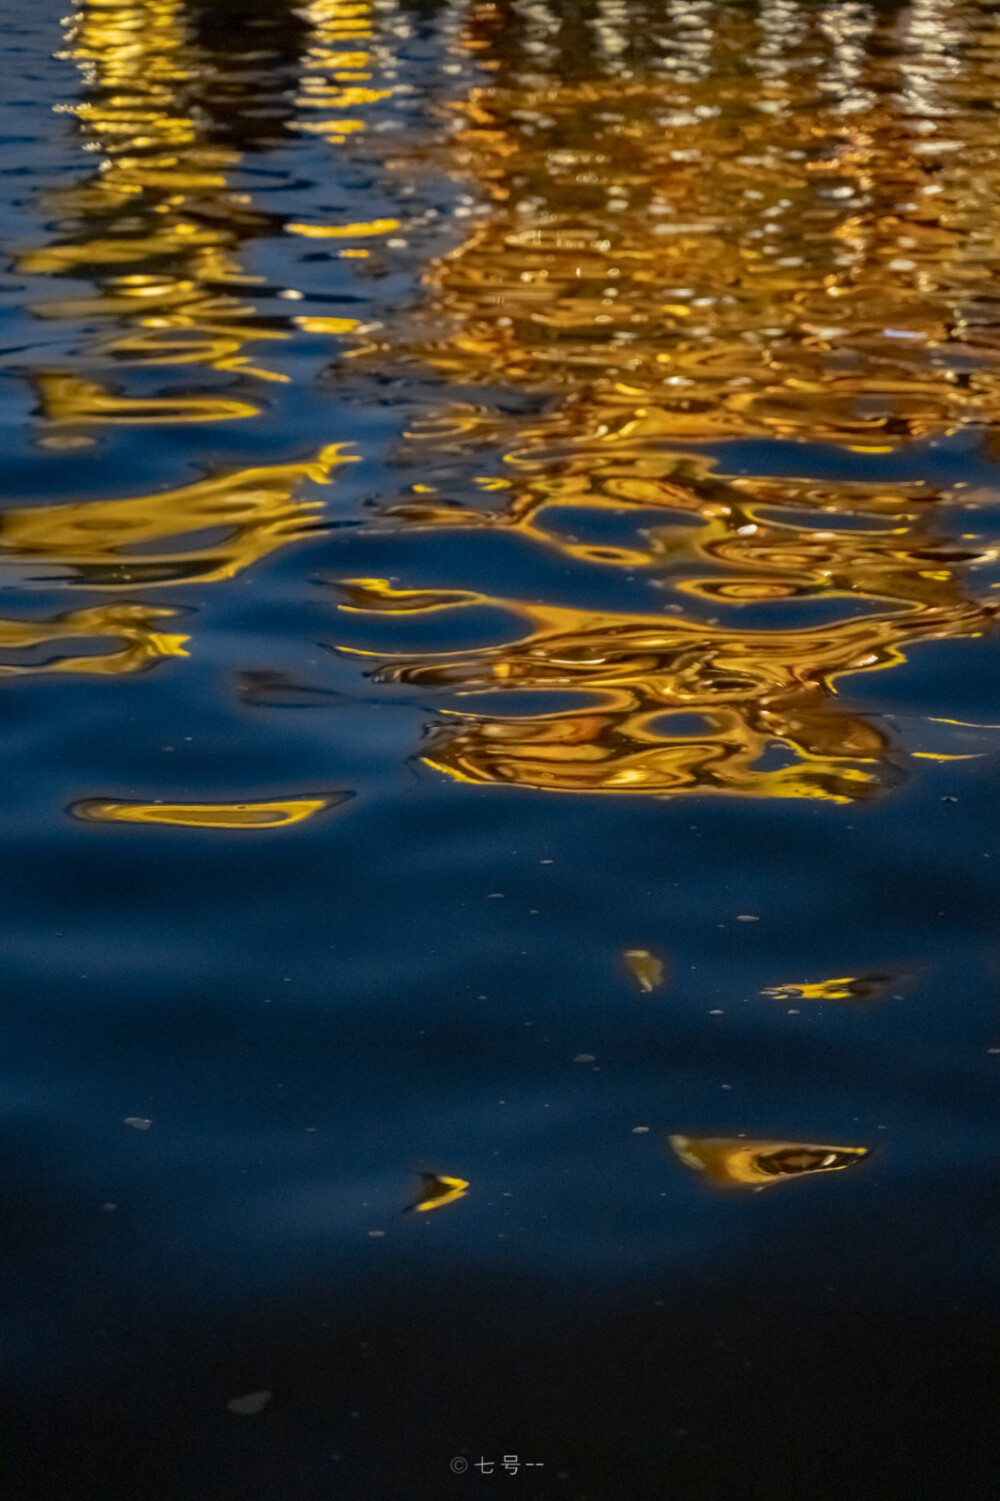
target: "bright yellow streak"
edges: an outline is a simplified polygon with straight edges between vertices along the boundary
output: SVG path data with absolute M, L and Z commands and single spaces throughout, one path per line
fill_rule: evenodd
M 221 803 L 148 803 L 89 800 L 76 803 L 71 810 L 75 816 L 90 821 L 149 824 L 233 830 L 254 830 L 284 827 L 300 823 L 346 800 L 351 793 L 338 793 L 319 798 L 253 802 Z
M 468 1182 L 459 1178 L 442 1175 L 424 1174 L 424 1183 L 421 1198 L 411 1206 L 417 1213 L 438 1209 L 465 1197 L 469 1186 Z
M 288 233 L 316 239 L 339 238 L 353 238 L 383 235 L 399 228 L 399 221 L 395 219 L 381 219 L 368 222 L 359 222 L 341 226 L 288 223 L 285 228 Z
M 358 319 L 315 316 L 298 316 L 293 321 L 306 332 L 321 334 L 347 334 L 357 329 L 360 325 Z

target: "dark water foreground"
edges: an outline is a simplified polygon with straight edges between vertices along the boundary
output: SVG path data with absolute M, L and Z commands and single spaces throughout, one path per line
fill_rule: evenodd
M 4 1501 L 425 1501 L 521 1493 L 577 1501 L 971 1501 L 1000 1491 L 1000 1016 L 1000 636 L 1000 11 L 988 5 L 592 0 L 437 4 L 430 0 L 85 0 L 64 20 L 54 0 L 10 0 L 3 22 L 0 616 L 4 1332 L 0 1491 Z

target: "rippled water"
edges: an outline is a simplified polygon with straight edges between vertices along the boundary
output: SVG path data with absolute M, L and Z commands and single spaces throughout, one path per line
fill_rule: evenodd
M 2 356 L 3 1046 L 6 1320 L 0 1466 L 9 1501 L 407 1501 L 523 1491 L 575 1501 L 911 1501 L 995 1493 L 998 1402 L 1000 767 L 1000 10 L 987 4 L 700 0 L 224 0 L 12 0 L 3 28 L 0 183 Z

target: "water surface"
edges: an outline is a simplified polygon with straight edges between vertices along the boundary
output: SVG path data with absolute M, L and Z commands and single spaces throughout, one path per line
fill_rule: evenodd
M 995 7 L 952 0 L 822 6 L 806 0 L 482 0 L 80 0 L 9 0 L 0 119 L 3 743 L 3 1065 L 7 1299 L 0 1460 L 10 1501 L 419 1501 L 521 1490 L 571 1501 L 892 1501 L 996 1491 L 1000 840 L 1000 446 L 1000 21 Z

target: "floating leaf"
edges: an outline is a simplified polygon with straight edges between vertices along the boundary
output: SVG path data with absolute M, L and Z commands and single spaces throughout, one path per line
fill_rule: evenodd
M 624 956 L 625 965 L 643 992 L 651 992 L 662 984 L 664 977 L 664 962 L 649 950 L 636 948 L 626 950 Z
M 877 1000 L 883 998 L 891 986 L 901 982 L 902 977 L 880 975 L 834 978 L 813 982 L 797 982 L 764 989 L 761 994 L 779 1000 Z
M 464 1197 L 470 1184 L 460 1178 L 423 1172 L 420 1196 L 409 1208 L 419 1212 L 437 1209 Z
M 870 1148 L 819 1145 L 776 1140 L 749 1140 L 741 1138 L 692 1138 L 681 1135 L 671 1135 L 668 1140 L 674 1152 L 685 1165 L 705 1174 L 716 1187 L 763 1187 L 785 1179 L 848 1168 L 869 1155 Z

